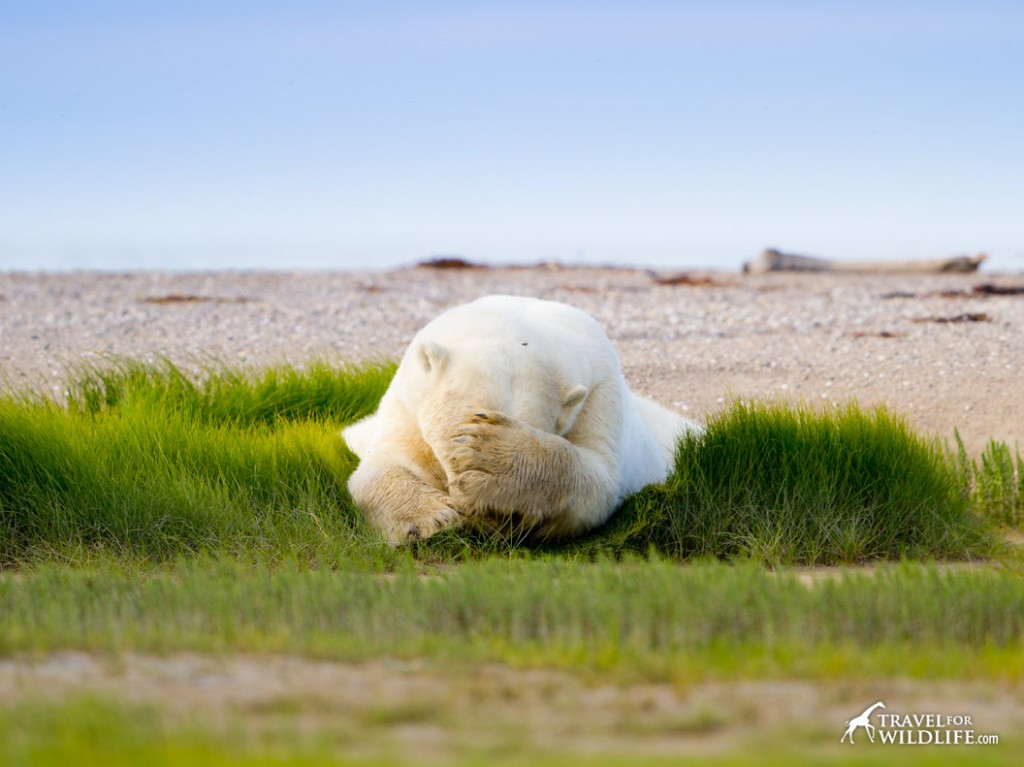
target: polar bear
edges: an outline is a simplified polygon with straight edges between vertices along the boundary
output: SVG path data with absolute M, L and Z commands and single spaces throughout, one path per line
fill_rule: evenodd
M 353 500 L 391 544 L 402 544 L 466 522 L 492 526 L 496 519 L 545 539 L 562 539 L 603 524 L 625 497 L 650 483 L 662 482 L 672 469 L 676 439 L 701 427 L 628 390 L 615 349 L 597 322 L 585 312 L 565 304 L 532 298 L 494 295 L 448 310 L 423 327 L 413 339 L 375 413 L 344 429 L 342 437 L 361 461 L 347 483 Z

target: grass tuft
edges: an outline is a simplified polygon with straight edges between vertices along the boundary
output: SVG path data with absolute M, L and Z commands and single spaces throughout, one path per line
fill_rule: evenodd
M 927 558 L 958 558 L 987 550 L 987 534 L 979 517 L 971 512 L 968 481 L 953 455 L 939 443 L 916 435 L 902 419 L 881 409 L 868 412 L 853 404 L 829 413 L 764 403 L 737 403 L 708 420 L 706 434 L 684 438 L 678 446 L 675 471 L 663 486 L 650 487 L 630 499 L 598 540 L 583 543 L 581 548 L 656 550 L 674 557 L 747 557 L 770 563 L 830 564 L 878 559 Z
M 342 424 L 373 411 L 393 373 L 393 365 L 335 369 L 321 364 L 301 370 L 282 366 L 254 376 L 226 369 L 209 370 L 201 383 L 167 362 L 156 367 L 126 361 L 111 370 L 85 370 L 71 385 L 66 408 L 42 397 L 0 397 L 0 564 L 35 558 L 86 559 L 99 550 L 146 559 L 168 559 L 183 553 L 219 552 L 270 560 L 278 558 L 329 559 L 367 555 L 374 537 L 350 502 L 345 483 L 357 461 L 337 435 Z
M 994 441 L 989 442 L 982 454 L 979 462 L 970 460 L 961 446 L 961 463 L 968 466 L 968 470 L 973 477 L 974 501 L 977 511 L 997 526 L 1020 528 L 1024 523 L 1024 459 L 1018 450 L 1015 454 L 1006 444 Z
M 154 365 L 122 358 L 104 367 L 83 367 L 73 379 L 68 391 L 68 408 L 73 412 L 96 415 L 106 412 L 128 414 L 133 410 L 145 410 L 211 426 L 230 426 L 273 425 L 281 422 L 320 421 L 347 423 L 373 412 L 397 368 L 391 363 L 358 367 L 346 366 L 339 368 L 320 362 L 299 369 L 289 365 L 266 368 L 257 374 L 224 366 L 210 366 L 197 380 L 169 361 Z
M 357 461 L 337 435 L 343 425 L 373 411 L 392 377 L 395 366 L 272 368 L 258 374 L 218 366 L 192 377 L 168 362 L 153 365 L 125 360 L 112 366 L 82 370 L 70 384 L 66 406 L 29 394 L 0 396 L 0 566 L 35 560 L 82 562 L 101 555 L 160 561 L 193 554 L 228 555 L 261 562 L 297 560 L 339 567 L 356 562 L 392 569 L 410 554 L 386 549 L 364 522 L 344 486 Z M 581 540 L 543 551 L 575 559 L 653 551 L 667 557 L 751 558 L 771 563 L 823 564 L 886 558 L 964 558 L 989 551 L 984 520 L 970 509 L 981 498 L 989 519 L 1019 524 L 1021 487 L 1008 453 L 993 445 L 979 467 L 912 432 L 903 420 L 883 411 L 865 412 L 852 405 L 828 415 L 780 406 L 736 404 L 711 418 L 705 435 L 680 441 L 674 473 L 664 485 L 648 488 L 628 500 L 608 525 Z M 522 542 L 453 530 L 411 548 L 419 560 L 531 556 Z

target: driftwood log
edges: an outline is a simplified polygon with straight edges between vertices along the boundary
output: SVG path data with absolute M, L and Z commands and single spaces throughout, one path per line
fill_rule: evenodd
M 844 273 L 921 273 L 976 272 L 986 257 L 985 253 L 974 256 L 961 256 L 927 260 L 889 261 L 836 261 L 827 259 L 782 253 L 774 249 L 766 249 L 757 258 L 743 265 L 744 273 L 755 274 L 782 271 Z

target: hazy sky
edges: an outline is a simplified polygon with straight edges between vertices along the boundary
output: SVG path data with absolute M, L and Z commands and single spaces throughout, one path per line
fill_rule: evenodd
M 989 251 L 997 268 L 1024 270 L 1024 1 L 957 2 L 729 2 L 217 2 L 7 0 L 0 5 L 0 268 L 255 267 L 370 267 L 408 263 L 442 253 L 486 261 L 578 260 L 734 267 L 766 246 L 832 257 L 923 257 Z

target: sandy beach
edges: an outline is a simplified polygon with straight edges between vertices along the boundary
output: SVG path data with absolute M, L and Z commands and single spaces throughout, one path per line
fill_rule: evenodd
M 721 273 L 679 275 L 638 269 L 542 266 L 531 268 L 411 268 L 376 272 L 0 273 L 0 376 L 6 389 L 43 389 L 61 396 L 71 367 L 115 356 L 149 359 L 166 357 L 191 370 L 214 361 L 255 367 L 285 361 L 299 365 L 315 359 L 338 363 L 399 357 L 417 328 L 446 308 L 492 292 L 527 295 L 569 302 L 599 319 L 619 351 L 627 380 L 634 389 L 699 421 L 735 398 L 772 398 L 829 408 L 854 399 L 864 406 L 883 405 L 906 416 L 915 427 L 950 441 L 957 428 L 971 452 L 978 454 L 989 439 L 1024 444 L 1024 292 L 1024 274 L 864 275 L 771 274 L 755 276 Z

